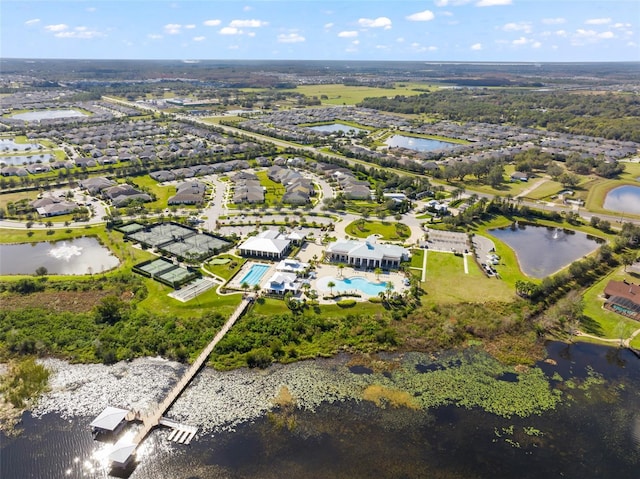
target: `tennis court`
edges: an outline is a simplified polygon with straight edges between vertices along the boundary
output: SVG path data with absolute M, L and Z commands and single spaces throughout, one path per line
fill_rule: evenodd
M 198 278 L 181 288 L 169 294 L 169 296 L 182 302 L 186 302 L 196 297 L 214 287 L 217 284 L 209 278 Z
M 164 259 L 160 258 L 153 261 L 149 263 L 137 266 L 138 269 L 147 273 L 153 277 L 163 271 L 174 267 L 173 263 Z
M 149 246 L 154 247 L 179 240 L 183 239 L 189 236 L 195 235 L 198 233 L 191 229 L 172 223 L 160 223 L 155 225 L 146 227 L 127 236 L 133 240 Z

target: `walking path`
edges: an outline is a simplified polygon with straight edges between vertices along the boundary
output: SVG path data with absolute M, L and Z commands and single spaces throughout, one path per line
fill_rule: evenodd
M 636 336 L 640 334 L 640 329 L 636 329 L 627 339 L 618 338 L 614 339 L 608 338 L 604 338 L 579 331 L 576 332 L 576 336 L 584 337 L 608 343 L 618 343 L 621 347 L 630 348 L 630 344 Z
M 249 304 L 254 300 L 254 296 L 246 296 L 222 328 L 200 354 L 193 364 L 189 367 L 180 380 L 167 395 L 163 401 L 155 409 L 141 417 L 142 427 L 133 438 L 131 445 L 137 448 L 151 430 L 159 424 L 160 420 L 164 414 L 180 395 L 204 364 L 216 345 L 224 336 L 244 312 Z
M 427 249 L 424 249 L 423 252 L 424 252 L 423 256 L 423 260 L 422 275 L 421 281 L 424 282 L 426 281 L 426 276 L 427 256 Z

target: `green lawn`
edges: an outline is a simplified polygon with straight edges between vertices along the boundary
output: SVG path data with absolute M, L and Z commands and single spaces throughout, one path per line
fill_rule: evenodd
M 229 254 L 222 254 L 213 258 L 213 260 L 222 259 L 227 259 L 230 261 L 225 264 L 217 264 L 209 262 L 205 266 L 206 270 L 226 280 L 228 280 L 233 277 L 246 261 L 246 259 L 237 257 Z
M 411 251 L 411 267 L 423 268 L 424 253 L 424 250 L 420 249 L 414 249 L 412 250 Z
M 205 311 L 212 310 L 226 317 L 230 316 L 240 302 L 242 296 L 238 294 L 221 296 L 216 293 L 214 289 L 211 289 L 199 296 L 185 303 L 183 303 L 167 296 L 173 289 L 156 281 L 150 279 L 145 282 L 148 290 L 148 296 L 136 306 L 140 309 L 158 315 L 172 315 L 179 318 L 198 317 Z
M 145 208 L 150 209 L 165 209 L 168 204 L 168 199 L 176 193 L 176 189 L 175 186 L 160 186 L 154 179 L 149 176 L 139 176 L 130 180 L 133 186 L 137 186 L 151 192 L 156 196 L 156 200 L 145 204 Z
M 382 221 L 364 220 L 356 220 L 345 227 L 345 232 L 350 235 L 359 238 L 365 238 L 373 234 L 381 235 L 380 236 L 382 240 L 400 241 L 409 237 L 411 233 L 408 227 L 402 223 Z
M 463 258 L 450 253 L 427 251 L 427 264 L 426 281 L 423 286 L 427 293 L 423 298 L 423 302 L 428 303 L 484 302 L 495 301 L 509 302 L 514 300 L 514 288 L 504 281 L 493 278 L 487 278 L 480 270 L 472 258 L 468 256 L 468 266 L 469 274 L 465 274 L 464 269 Z
M 363 86 L 347 86 L 343 84 L 313 85 L 301 85 L 294 89 L 284 90 L 278 90 L 284 93 L 301 93 L 308 97 L 318 97 L 323 105 L 354 105 L 369 97 L 393 96 L 398 95 L 412 96 L 421 94 L 426 90 L 434 90 L 439 87 L 426 83 L 399 83 L 393 88 L 379 88 Z M 246 91 L 257 91 L 254 89 L 243 89 Z M 324 94 L 328 98 L 320 99 Z
M 266 188 L 265 193 L 265 204 L 272 206 L 282 202 L 282 198 L 285 192 L 285 187 L 281 184 L 275 182 L 268 178 L 266 170 L 256 172 L 261 185 Z

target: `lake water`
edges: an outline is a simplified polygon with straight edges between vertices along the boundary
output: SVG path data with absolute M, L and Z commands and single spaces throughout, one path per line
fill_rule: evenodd
M 435 368 L 431 355 L 414 353 L 382 357 L 400 368 L 385 373 L 350 371 L 350 355 L 271 368 L 263 371 L 242 370 L 223 373 L 205 369 L 173 407 L 169 415 L 200 428 L 200 432 L 189 446 L 167 442 L 168 430 L 156 429 L 145 441 L 131 479 L 262 478 L 504 478 L 540 479 L 544 477 L 637 479 L 640 466 L 640 360 L 628 351 L 586 344 L 549 343 L 548 355 L 556 364 L 540 363 L 536 369 L 560 399 L 555 408 L 535 415 L 503 417 L 477 407 L 465 408 L 451 404 L 419 409 L 362 400 L 362 390 L 371 382 L 407 390 L 418 400 L 430 393 L 413 384 L 455 368 L 463 369 L 467 362 L 483 361 L 482 357 L 441 354 Z M 22 434 L 15 439 L 0 435 L 0 477 L 14 479 L 105 478 L 111 476 L 99 458 L 106 444 L 92 440 L 89 423 L 106 403 L 127 407 L 157 400 L 162 394 L 158 385 L 175 380 L 184 368 L 179 364 L 149 358 L 107 367 L 100 365 L 74 365 L 47 359 L 49 368 L 54 369 L 52 389 L 33 413 L 23 415 Z M 276 409 L 269 400 L 283 384 L 288 386 L 298 405 Z M 483 378 L 479 384 L 521 389 L 527 373 L 520 373 L 518 381 Z M 454 393 L 457 385 L 442 383 Z M 460 377 L 458 386 L 465 388 L 465 379 Z
M 353 130 L 356 134 L 366 130 L 361 129 L 347 125 L 339 123 L 332 123 L 334 124 L 312 126 L 307 128 L 315 131 L 326 132 L 332 133 L 340 131 L 346 133 Z
M 11 116 L 12 119 L 24 120 L 28 122 L 44 120 L 65 118 L 84 117 L 88 115 L 79 111 L 70 109 L 59 109 L 57 110 L 43 110 L 21 113 Z
M 119 262 L 118 258 L 111 253 L 109 249 L 101 245 L 96 238 L 85 237 L 71 240 L 52 243 L 46 242 L 15 244 L 0 244 L 0 274 L 6 275 L 13 274 L 34 274 L 37 268 L 42 266 L 46 268 L 49 274 L 76 275 L 93 274 L 103 272 L 118 266 Z
M 528 276 L 541 279 L 552 274 L 595 250 L 599 245 L 599 240 L 584 233 L 571 230 L 549 227 L 520 224 L 505 228 L 490 230 L 490 234 L 504 242 L 515 251 L 521 270 Z
M 0 156 L 0 164 L 13 165 L 17 165 L 30 164 L 38 162 L 43 163 L 49 163 L 53 156 L 48 153 L 41 153 L 43 154 L 29 155 L 22 155 Z
M 605 198 L 603 206 L 605 209 L 622 213 L 640 214 L 640 186 L 626 185 L 615 188 L 608 192 Z
M 431 151 L 451 148 L 457 145 L 453 143 L 437 140 L 405 136 L 401 135 L 394 135 L 384 142 L 390 147 L 401 147 L 418 151 Z
M 35 143 L 17 143 L 12 139 L 0 139 L 0 153 L 9 153 L 15 151 L 21 151 L 37 150 L 44 145 L 42 145 Z

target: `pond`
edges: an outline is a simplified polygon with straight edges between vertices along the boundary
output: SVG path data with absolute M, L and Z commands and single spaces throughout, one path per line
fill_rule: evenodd
M 12 119 L 24 120 L 28 122 L 44 120 L 65 118 L 84 117 L 88 115 L 77 110 L 67 109 L 60 109 L 58 110 L 40 110 L 21 113 L 11 116 Z
M 29 155 L 22 155 L 0 156 L 0 164 L 10 165 L 17 166 L 25 164 L 38 163 L 36 162 L 45 163 L 49 163 L 53 156 L 48 153 L 41 153 L 43 154 Z
M 598 247 L 601 240 L 581 232 L 559 228 L 520 224 L 516 222 L 510 227 L 490 230 L 491 234 L 505 243 L 515 251 L 520 267 L 525 274 L 531 277 L 540 279 L 552 274 L 593 251 Z
M 351 126 L 339 123 L 334 123 L 332 124 L 322 125 L 307 127 L 310 129 L 315 131 L 332 133 L 340 131 L 346 133 L 353 130 L 356 134 L 367 130 L 365 130 Z
M 36 143 L 18 143 L 13 139 L 0 139 L 0 153 L 19 152 L 34 150 L 38 150 L 44 146 Z
M 101 245 L 96 238 L 85 237 L 77 239 L 52 243 L 46 242 L 15 244 L 0 244 L 0 274 L 4 275 L 17 274 L 34 274 L 39 267 L 46 267 L 48 274 L 73 275 L 79 275 L 99 273 L 116 267 L 119 263 L 118 258 L 111 253 L 109 249 Z
M 169 428 L 156 428 L 143 443 L 137 465 L 130 479 L 239 477 L 266 479 L 288 477 L 321 478 L 492 478 L 637 478 L 640 465 L 640 413 L 637 402 L 640 385 L 640 360 L 627 350 L 582 343 L 573 344 L 551 343 L 546 347 L 550 361 L 538 364 L 512 382 L 495 378 L 505 371 L 479 355 L 439 354 L 408 354 L 391 357 L 393 368 L 383 372 L 351 363 L 350 355 L 271 367 L 264 370 L 245 369 L 226 372 L 205 368 L 167 414 L 175 420 L 201 428 L 190 446 L 169 441 Z M 18 437 L 8 437 L 0 433 L 0 478 L 112 478 L 102 459 L 109 443 L 93 439 L 89 424 L 106 405 L 143 409 L 161 398 L 161 388 L 174 383 L 185 366 L 154 358 L 144 358 L 111 366 L 70 364 L 48 359 L 48 366 L 53 369 L 52 388 L 37 405 L 38 410 L 23 416 Z M 496 396 L 496 401 L 516 410 L 532 396 L 558 399 L 554 406 L 534 414 L 505 416 L 463 404 L 468 396 L 480 398 L 485 394 Z M 285 384 L 294 398 L 292 406 L 274 407 L 272 399 Z M 465 391 L 460 400 L 432 404 L 431 397 L 457 396 L 460 387 Z M 395 393 L 396 402 L 362 394 Z M 415 369 L 417 364 L 433 367 L 423 373 Z
M 432 151 L 451 148 L 455 146 L 456 144 L 448 142 L 437 140 L 423 138 L 411 137 L 400 135 L 394 135 L 385 141 L 386 144 L 390 147 L 400 147 L 420 151 Z
M 613 189 L 608 192 L 605 198 L 603 206 L 605 209 L 622 213 L 640 214 L 640 186 L 628 185 L 624 185 Z

